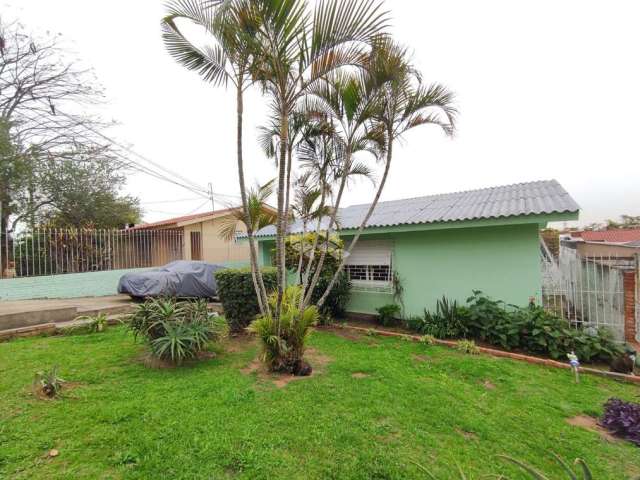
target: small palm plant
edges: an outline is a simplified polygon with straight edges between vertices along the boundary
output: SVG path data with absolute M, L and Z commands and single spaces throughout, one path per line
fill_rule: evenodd
M 267 366 L 270 371 L 302 375 L 311 373 L 310 366 L 303 361 L 306 343 L 311 333 L 311 328 L 317 323 L 319 316 L 317 308 L 312 306 L 300 311 L 299 306 L 302 289 L 298 286 L 290 286 L 284 292 L 280 321 L 276 322 L 271 314 L 262 315 L 252 322 L 247 330 L 257 335 L 261 342 L 262 351 L 261 359 Z M 269 302 L 274 305 L 277 300 L 277 294 L 272 294 L 269 298 Z
M 58 367 L 54 365 L 51 369 L 37 372 L 34 379 L 34 386 L 38 392 L 49 398 L 53 398 L 59 393 L 62 388 L 62 385 L 66 382 L 58 374 Z

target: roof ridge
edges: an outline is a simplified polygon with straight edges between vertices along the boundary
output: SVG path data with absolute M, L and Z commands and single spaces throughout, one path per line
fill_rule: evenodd
M 553 183 L 560 185 L 556 179 L 550 179 L 546 180 L 539 180 L 527 182 L 521 182 L 509 184 L 499 185 L 474 189 L 465 190 L 461 190 L 450 192 L 404 198 L 383 201 L 378 203 L 377 205 L 393 202 L 408 201 L 420 199 L 432 198 L 471 193 L 480 192 L 489 190 L 502 189 L 511 187 L 522 186 L 544 183 Z M 362 203 L 347 206 L 340 209 L 347 208 L 368 206 L 372 203 Z

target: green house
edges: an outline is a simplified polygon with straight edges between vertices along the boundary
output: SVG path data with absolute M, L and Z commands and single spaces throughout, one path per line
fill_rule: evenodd
M 539 230 L 552 221 L 578 220 L 579 206 L 556 180 L 516 184 L 483 189 L 384 202 L 379 203 L 352 253 L 346 260 L 346 269 L 353 285 L 349 312 L 373 315 L 377 307 L 393 302 L 393 273 L 398 278 L 403 288 L 404 316 L 422 314 L 423 308 L 434 309 L 437 300 L 443 296 L 463 302 L 475 289 L 515 305 L 526 305 L 532 297 L 540 299 L 541 285 L 541 267 Z M 368 209 L 369 205 L 355 205 L 339 210 L 340 229 L 339 234 L 348 246 Z M 276 228 L 268 227 L 257 233 L 262 265 L 270 265 Z M 293 233 L 301 232 L 300 226 L 294 223 L 289 230 Z

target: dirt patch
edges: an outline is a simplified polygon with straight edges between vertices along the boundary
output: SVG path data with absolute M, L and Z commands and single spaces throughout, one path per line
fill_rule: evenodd
M 456 432 L 463 437 L 468 440 L 476 440 L 478 439 L 478 435 L 476 433 L 457 428 L 456 427 Z
M 491 382 L 492 381 L 486 380 L 483 382 L 483 386 L 487 389 L 490 390 L 494 390 L 496 387 L 496 385 Z
M 566 422 L 572 426 L 576 426 L 599 434 L 601 438 L 609 442 L 617 442 L 621 440 L 614 436 L 604 428 L 599 425 L 596 418 L 590 416 L 584 415 L 579 415 L 565 420 Z
M 210 359 L 216 358 L 217 354 L 215 352 L 207 351 L 201 351 L 196 354 L 196 360 L 212 360 Z
M 424 355 L 419 355 L 415 354 L 411 356 L 415 361 L 423 363 L 431 361 L 430 360 L 430 358 L 428 356 Z
M 278 388 L 283 388 L 291 382 L 311 378 L 323 374 L 328 364 L 333 361 L 332 357 L 327 356 L 312 348 L 306 350 L 304 358 L 312 367 L 312 373 L 308 376 L 297 376 L 290 374 L 281 374 L 269 372 L 261 361 L 257 357 L 244 368 L 240 370 L 243 374 L 248 375 L 255 373 L 260 380 L 270 382 Z
M 32 393 L 35 398 L 46 401 L 50 401 L 58 399 L 63 398 L 71 392 L 76 389 L 84 385 L 80 382 L 76 382 L 66 381 L 63 382 L 59 391 L 55 396 L 51 397 L 47 396 L 39 385 L 33 384 L 31 388 Z M 72 396 L 67 398 L 73 398 Z
M 369 377 L 369 375 L 365 373 L 361 372 L 354 372 L 351 376 L 356 379 L 361 379 Z

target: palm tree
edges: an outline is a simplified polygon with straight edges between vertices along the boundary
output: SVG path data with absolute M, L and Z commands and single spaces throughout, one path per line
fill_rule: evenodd
M 410 130 L 421 125 L 437 125 L 449 136 L 454 134 L 457 111 L 454 106 L 454 94 L 440 84 L 423 85 L 420 76 L 407 60 L 406 50 L 385 37 L 379 37 L 373 43 L 369 60 L 366 65 L 377 96 L 374 118 L 375 124 L 374 128 L 383 134 L 386 140 L 385 147 L 384 171 L 373 200 L 336 272 L 318 303 L 318 308 L 321 308 L 343 269 L 346 259 L 353 250 L 377 205 L 386 182 L 392 161 L 394 143 Z
M 287 153 L 289 149 L 289 122 L 298 103 L 316 83 L 332 72 L 342 67 L 357 64 L 366 50 L 366 44 L 385 27 L 387 17 L 377 0 L 334 0 L 320 1 L 311 16 L 308 12 L 307 0 L 255 0 L 256 13 L 261 20 L 256 42 L 253 70 L 254 79 L 260 81 L 264 91 L 271 97 L 273 109 L 280 129 L 278 156 L 278 216 L 276 242 L 276 261 L 278 285 L 275 318 L 279 316 L 286 279 L 284 247 L 284 238 L 286 234 L 288 205 L 286 205 L 287 175 Z
M 302 231 L 299 243 L 299 255 L 296 273 L 299 285 L 303 285 L 303 280 L 302 271 L 305 254 L 305 246 L 306 238 L 309 222 L 329 215 L 330 211 L 329 207 L 318 203 L 321 199 L 322 195 L 321 189 L 317 188 L 310 188 L 307 184 L 307 175 L 298 180 L 297 185 L 295 189 L 294 200 L 291 206 L 292 214 L 293 218 L 300 221 L 302 225 Z
M 226 86 L 231 83 L 235 89 L 236 97 L 237 129 L 237 165 L 242 208 L 249 241 L 252 276 L 261 313 L 265 313 L 268 309 L 267 295 L 258 266 L 257 251 L 249 208 L 244 175 L 243 154 L 243 129 L 244 93 L 253 82 L 250 73 L 253 56 L 251 50 L 258 26 L 258 19 L 253 13 L 251 0 L 173 0 L 167 5 L 168 13 L 162 20 L 163 39 L 170 54 L 180 63 L 190 70 L 198 72 L 204 80 L 216 86 Z M 177 24 L 178 20 L 184 20 L 203 28 L 213 42 L 212 46 L 201 48 L 189 41 Z
M 377 130 L 370 128 L 377 106 L 377 97 L 373 82 L 371 82 L 369 73 L 365 70 L 357 73 L 351 72 L 347 73 L 337 72 L 315 86 L 309 93 L 305 106 L 308 115 L 331 119 L 334 130 L 333 137 L 343 154 L 339 184 L 333 210 L 327 226 L 327 236 L 330 237 L 336 222 L 336 216 L 339 209 L 344 191 L 349 179 L 358 174 L 371 177 L 372 172 L 366 164 L 356 160 L 356 155 L 361 152 L 373 153 L 374 157 L 379 156 L 380 144 L 384 142 Z M 305 296 L 305 305 L 309 302 L 319 278 L 328 249 L 324 248 L 321 253 L 315 273 Z
M 268 205 L 267 200 L 273 195 L 275 179 L 263 185 L 256 185 L 248 190 L 247 195 L 247 209 L 249 213 L 249 223 L 246 222 L 246 216 L 243 208 L 232 209 L 231 214 L 222 221 L 219 236 L 226 241 L 231 241 L 235 239 L 236 235 L 238 221 L 245 225 L 247 231 L 251 231 L 256 232 L 268 226 L 275 225 L 277 220 L 276 216 Z

